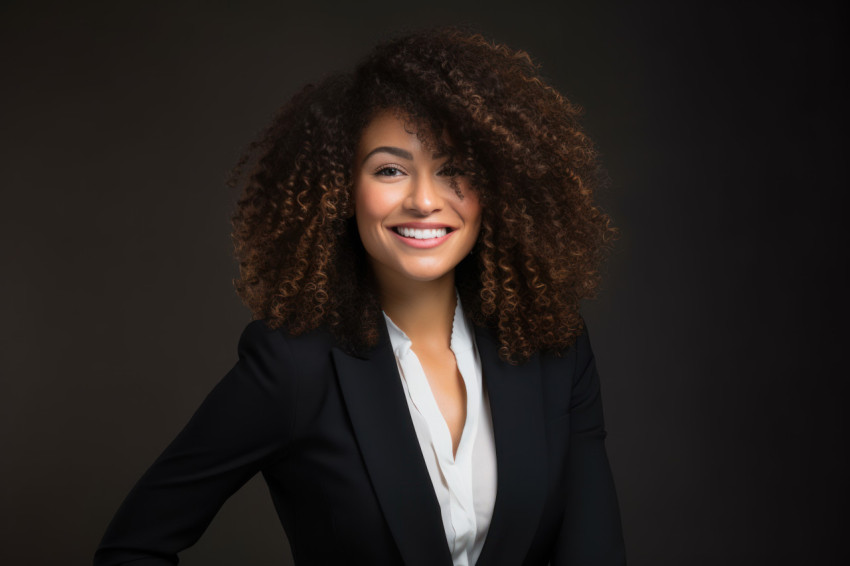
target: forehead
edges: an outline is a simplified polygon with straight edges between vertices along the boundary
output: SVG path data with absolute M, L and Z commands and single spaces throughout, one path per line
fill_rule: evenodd
M 400 111 L 392 109 L 384 109 L 377 112 L 366 125 L 361 133 L 358 143 L 357 150 L 358 157 L 362 157 L 375 148 L 381 146 L 389 146 L 403 148 L 414 153 L 421 152 L 432 152 L 436 150 L 438 145 L 451 146 L 449 135 L 444 131 L 441 137 L 442 144 L 437 144 L 434 138 L 423 125 Z

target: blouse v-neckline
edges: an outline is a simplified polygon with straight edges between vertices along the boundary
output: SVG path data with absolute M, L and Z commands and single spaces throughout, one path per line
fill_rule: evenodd
M 466 416 L 456 454 L 454 454 L 450 429 L 440 410 L 421 363 L 412 348 L 412 340 L 384 313 L 389 336 L 414 428 L 440 507 L 447 540 L 455 566 L 474 564 L 480 554 L 489 526 L 495 501 L 496 487 L 496 454 L 489 406 L 484 391 L 481 364 L 471 329 L 464 315 L 458 298 L 454 316 L 450 347 L 455 356 L 466 391 Z

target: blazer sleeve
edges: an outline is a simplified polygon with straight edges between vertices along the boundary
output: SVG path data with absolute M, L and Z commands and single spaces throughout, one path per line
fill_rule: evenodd
M 269 330 L 263 321 L 253 321 L 243 332 L 238 345 L 239 361 L 212 390 L 184 428 L 135 485 L 113 518 L 94 557 L 95 566 L 117 565 L 132 562 L 133 566 L 157 566 L 178 563 L 178 553 L 197 541 L 224 502 L 267 463 L 281 456 L 291 438 L 296 393 L 289 369 L 291 356 L 284 338 L 280 332 Z
M 615 488 L 604 444 L 606 433 L 604 424 L 598 372 L 586 330 L 576 341 L 576 363 L 570 403 L 570 439 L 567 475 L 567 497 L 565 515 L 551 564 L 555 566 L 621 566 L 626 563 L 619 509 Z

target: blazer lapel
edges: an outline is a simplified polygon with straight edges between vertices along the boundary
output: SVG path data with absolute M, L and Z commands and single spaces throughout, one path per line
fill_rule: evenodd
M 444 532 L 440 510 L 412 423 L 394 355 L 386 334 L 377 347 L 361 358 L 350 355 L 336 348 L 332 352 L 340 386 L 356 438 L 379 503 L 405 564 L 415 566 L 452 565 L 452 560 Z
M 541 371 L 537 355 L 521 365 L 514 366 L 502 361 L 498 356 L 498 345 L 486 329 L 476 327 L 476 341 L 481 360 L 484 379 L 489 394 L 496 449 L 497 471 L 497 494 L 492 518 L 484 546 L 477 562 L 479 566 L 498 564 L 521 564 L 533 539 L 545 502 L 548 481 L 545 430 L 542 402 Z

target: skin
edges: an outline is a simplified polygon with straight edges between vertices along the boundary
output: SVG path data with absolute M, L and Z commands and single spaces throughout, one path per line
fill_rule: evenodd
M 450 345 L 453 318 L 456 305 L 454 269 L 474 246 L 480 230 L 481 205 L 466 176 L 449 164 L 447 156 L 434 154 L 405 124 L 404 117 L 392 111 L 382 111 L 363 130 L 356 152 L 354 171 L 354 206 L 359 235 L 369 256 L 376 277 L 382 307 L 391 320 L 412 340 L 412 349 L 421 363 L 437 403 L 450 431 L 455 453 L 459 443 L 466 417 L 466 390 Z M 421 228 L 447 227 L 445 236 L 425 240 L 402 237 L 394 227 Z

